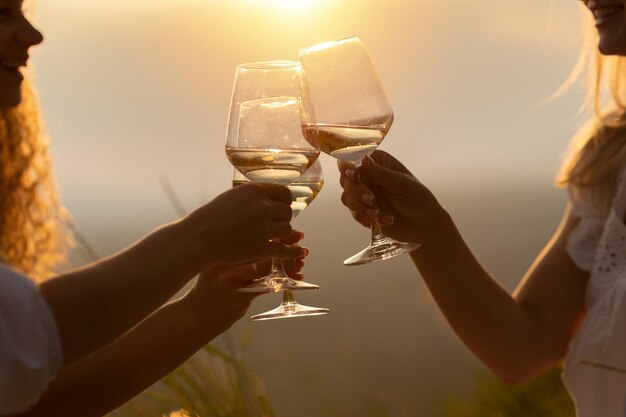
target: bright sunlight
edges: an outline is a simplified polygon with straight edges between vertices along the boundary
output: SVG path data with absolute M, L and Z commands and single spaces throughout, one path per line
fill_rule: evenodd
M 265 6 L 280 10 L 289 11 L 299 11 L 304 10 L 308 8 L 315 3 L 321 0 L 247 0 L 246 3 L 255 5 L 260 6 Z

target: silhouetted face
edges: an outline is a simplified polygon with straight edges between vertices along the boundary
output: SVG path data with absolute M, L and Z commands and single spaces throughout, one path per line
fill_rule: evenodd
M 583 2 L 592 13 L 594 17 L 599 36 L 599 48 L 600 52 L 606 55 L 622 55 L 626 56 L 626 15 L 625 10 L 626 0 L 583 0 Z
M 29 48 L 42 42 L 43 38 L 42 34 L 32 26 L 25 16 L 22 8 L 23 0 L 0 0 L 0 108 L 16 106 L 21 100 L 21 84 L 24 76 L 20 73 L 20 68 L 27 65 Z

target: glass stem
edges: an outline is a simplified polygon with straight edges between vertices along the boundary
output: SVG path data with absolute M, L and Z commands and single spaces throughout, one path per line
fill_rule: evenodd
M 378 219 L 373 219 L 370 227 L 371 229 L 371 238 L 372 246 L 386 238 L 381 229 Z M 371 188 L 365 178 L 361 177 L 361 181 L 362 181 L 364 185 Z M 357 170 L 361 166 L 361 162 L 356 162 L 355 166 Z
M 287 277 L 286 273 L 285 273 L 283 264 L 281 259 L 273 258 L 272 259 L 272 264 L 270 276 L 272 277 L 283 278 Z M 270 241 L 274 242 L 279 243 L 281 239 L 273 239 Z
M 273 257 L 272 261 L 271 276 L 278 276 L 282 277 L 286 275 L 284 271 L 284 268 L 281 260 Z
M 285 290 L 283 293 L 283 304 L 287 304 L 295 302 L 295 299 L 291 290 Z
M 378 220 L 373 220 L 371 226 L 371 237 L 372 245 L 373 245 L 385 239 L 386 239 L 386 237 L 383 233 L 381 229 L 380 224 Z

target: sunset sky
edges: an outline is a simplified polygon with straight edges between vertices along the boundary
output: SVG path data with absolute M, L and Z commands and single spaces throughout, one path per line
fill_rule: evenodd
M 553 102 L 544 103 L 568 77 L 580 50 L 580 2 L 573 0 L 383 0 L 36 0 L 35 19 L 47 40 L 33 51 L 35 74 L 64 202 L 101 256 L 118 250 L 160 224 L 177 218 L 159 185 L 158 177 L 167 176 L 189 209 L 229 188 L 232 170 L 224 153 L 226 124 L 235 66 L 244 62 L 297 58 L 297 48 L 355 35 L 361 35 L 394 108 L 395 122 L 381 147 L 397 156 L 443 200 L 483 262 L 511 289 L 557 225 L 565 194 L 551 186 L 565 148 L 583 118 L 577 114 L 584 95 L 580 86 L 575 86 Z M 326 318 L 290 320 L 246 327 L 253 335 L 249 355 L 254 370 L 265 380 L 278 416 L 356 415 L 373 400 L 414 411 L 415 415 L 429 415 L 433 393 L 453 389 L 470 380 L 469 355 L 436 312 L 407 257 L 358 268 L 343 267 L 340 261 L 365 246 L 368 233 L 353 222 L 341 204 L 335 160 L 321 155 L 327 183 L 315 203 L 295 221 L 312 252 L 305 269 L 306 280 L 320 284 L 319 292 L 301 296 L 307 303 L 332 309 Z M 277 305 L 279 296 L 271 295 L 254 302 L 251 315 Z M 280 391 L 300 386 L 285 397 Z
M 45 43 L 33 52 L 38 85 L 50 134 L 59 177 L 68 205 L 80 213 L 84 199 L 99 207 L 112 204 L 124 211 L 123 201 L 113 201 L 110 193 L 158 201 L 162 195 L 155 177 L 166 174 L 194 205 L 198 187 L 209 197 L 228 184 L 230 170 L 222 149 L 234 69 L 238 63 L 276 59 L 297 59 L 297 48 L 357 34 L 363 38 L 395 109 L 395 123 L 381 148 L 402 153 L 403 161 L 427 181 L 488 181 L 496 171 L 499 179 L 551 181 L 563 149 L 580 121 L 576 116 L 581 93 L 576 88 L 559 100 L 544 107 L 538 106 L 563 83 L 577 58 L 579 38 L 578 3 L 572 0 L 527 0 L 514 3 L 493 0 L 470 2 L 463 0 L 384 1 L 342 0 L 107 0 L 37 2 L 36 20 L 46 37 Z

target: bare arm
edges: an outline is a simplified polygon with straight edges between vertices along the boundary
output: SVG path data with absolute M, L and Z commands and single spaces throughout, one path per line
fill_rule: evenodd
M 199 268 L 200 264 L 189 256 L 189 251 L 183 243 L 186 235 L 181 226 L 174 224 L 158 230 L 128 249 L 110 258 L 76 271 L 65 274 L 41 284 L 40 290 L 53 311 L 58 325 L 63 346 L 64 362 L 67 364 L 107 343 L 127 330 L 161 305 L 188 281 Z
M 20 417 L 101 416 L 113 410 L 132 398 L 176 368 L 200 348 L 227 329 L 244 314 L 255 295 L 237 293 L 238 289 L 250 280 L 270 272 L 270 261 L 258 262 L 258 273 L 249 264 L 215 267 L 203 274 L 194 288 L 181 299 L 167 304 L 138 325 L 107 346 L 64 369 L 53 382 L 35 406 Z M 296 279 L 302 278 L 299 272 L 303 262 L 284 262 L 289 275 Z
M 565 211 L 561 225 L 528 272 L 513 296 L 504 290 L 481 265 L 463 239 L 451 218 L 428 189 L 415 178 L 402 164 L 386 153 L 378 151 L 373 154 L 375 160 L 365 161 L 359 174 L 346 163 L 340 163 L 341 183 L 345 191 L 342 197 L 344 204 L 351 209 L 356 220 L 365 225 L 369 224 L 372 216 L 379 217 L 385 234 L 402 241 L 413 241 L 423 244 L 411 256 L 443 314 L 464 343 L 488 366 L 503 379 L 509 382 L 520 382 L 536 375 L 561 359 L 581 317 L 584 313 L 584 296 L 588 275 L 574 264 L 566 252 L 567 237 L 577 223 L 568 206 Z M 358 175 L 364 175 L 369 183 L 377 186 L 375 194 L 361 183 Z
M 168 225 L 154 232 L 130 248 L 103 261 L 45 282 L 39 288 L 53 311 L 58 325 L 66 365 L 98 349 L 118 337 L 160 306 L 186 282 L 202 269 L 217 264 L 239 263 L 272 256 L 295 259 L 303 256 L 303 248 L 268 242 L 272 238 L 283 238 L 290 235 L 291 197 L 288 188 L 266 184 L 249 184 L 226 192 L 180 221 Z
M 410 255 L 441 310 L 459 337 L 480 359 L 505 381 L 515 383 L 529 379 L 547 369 L 562 359 L 568 344 L 584 311 L 584 296 L 588 274 L 576 267 L 567 254 L 565 249 L 568 233 L 577 224 L 567 208 L 562 223 L 543 251 L 538 257 L 513 295 L 508 294 L 486 271 L 472 253 L 451 221 L 439 231 L 436 242 L 430 241 Z

